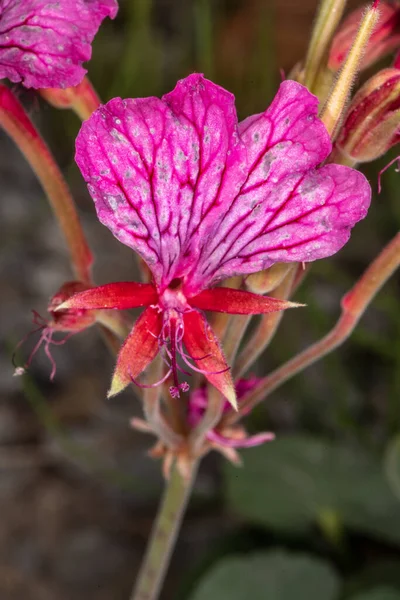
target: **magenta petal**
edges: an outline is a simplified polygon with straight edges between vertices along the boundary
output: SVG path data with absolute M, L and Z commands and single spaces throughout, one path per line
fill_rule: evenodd
M 118 9 L 117 0 L 1 0 L 0 5 L 0 78 L 7 78 L 14 82 L 21 82 L 27 87 L 39 88 L 54 87 L 62 88 L 74 86 L 80 83 L 87 71 L 81 65 L 91 57 L 91 43 L 103 19 L 107 16 L 114 18 Z
M 160 100 L 153 98 L 130 100 L 114 99 L 96 111 L 83 125 L 77 139 L 76 159 L 95 202 L 99 218 L 120 241 L 137 251 L 149 265 L 160 293 L 175 279 L 181 279 L 183 293 L 189 298 L 222 279 L 238 274 L 247 274 L 266 268 L 275 262 L 305 262 L 331 255 L 341 248 L 348 239 L 351 227 L 366 214 L 371 194 L 370 186 L 364 176 L 352 169 L 336 165 L 316 168 L 330 154 L 331 144 L 327 131 L 317 116 L 318 100 L 304 86 L 292 81 L 283 82 L 270 108 L 238 125 L 232 95 L 197 73 L 179 82 L 174 90 Z
M 197 74 L 179 82 L 174 90 L 162 99 L 152 98 L 123 100 L 115 98 L 99 109 L 83 125 L 76 142 L 76 160 L 88 185 L 90 193 L 95 202 L 99 218 L 120 241 L 137 251 L 148 264 L 158 285 L 165 286 L 175 277 L 182 277 L 194 268 L 205 238 L 210 232 L 210 224 L 227 211 L 233 194 L 245 177 L 245 149 L 238 139 L 236 114 L 233 95 Z
M 356 170 L 337 165 L 329 165 L 320 169 L 314 168 L 330 154 L 331 144 L 324 126 L 317 116 L 318 100 L 305 88 L 294 81 L 284 81 L 275 99 L 266 112 L 249 118 L 240 125 L 241 136 L 247 148 L 250 161 L 248 177 L 240 192 L 233 201 L 229 211 L 219 226 L 202 259 L 208 266 L 203 272 L 205 278 L 210 277 L 215 281 L 237 274 L 245 274 L 265 269 L 275 262 L 308 262 L 334 254 L 345 244 L 349 237 L 351 228 L 366 215 L 371 200 L 371 189 L 365 177 Z

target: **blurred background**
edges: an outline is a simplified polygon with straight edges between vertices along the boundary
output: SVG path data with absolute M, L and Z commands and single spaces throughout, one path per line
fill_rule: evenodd
M 341 598 L 400 600 L 400 334 L 399 281 L 394 278 L 374 302 L 349 342 L 341 349 L 278 390 L 248 418 L 249 431 L 274 430 L 279 441 L 261 448 L 242 452 L 245 468 L 235 470 L 213 454 L 204 461 L 161 599 L 238 600 L 251 593 L 256 599 L 337 600 Z M 0 131 L 0 270 L 2 351 L 0 357 L 0 600 L 127 600 L 144 551 L 162 488 L 160 465 L 146 455 L 154 440 L 129 428 L 129 418 L 140 413 L 139 403 L 129 391 L 108 402 L 105 398 L 114 362 L 95 329 L 79 334 L 54 351 L 58 369 L 54 382 L 49 382 L 50 366 L 43 352 L 36 354 L 28 379 L 13 378 L 12 353 L 19 340 L 31 329 L 31 309 L 46 314 L 47 301 L 71 275 L 65 247 L 36 178 L 11 142 Z M 160 95 L 172 89 L 178 79 L 198 70 L 236 94 L 239 119 L 265 109 L 279 85 L 281 68 L 286 73 L 305 55 L 317 0 L 119 0 L 121 10 L 115 22 L 105 21 L 95 41 L 88 74 L 103 99 Z M 288 313 L 272 345 L 254 370 L 263 375 L 329 330 L 339 315 L 339 300 L 400 226 L 399 176 L 393 168 L 383 177 L 383 193 L 375 198 L 367 219 L 356 227 L 350 243 L 336 257 L 316 263 L 296 297 L 309 308 Z M 36 94 L 17 88 L 17 93 L 50 145 L 72 189 L 86 231 L 96 257 L 95 275 L 97 283 L 136 278 L 136 266 L 133 252 L 117 242 L 95 217 L 93 205 L 73 160 L 75 137 L 80 125 L 74 114 L 58 112 L 41 101 Z M 395 153 L 365 171 L 375 191 L 378 172 Z M 21 351 L 28 356 L 30 341 Z M 294 587 L 281 591 L 290 580 Z M 265 593 L 274 585 L 274 596 Z M 349 1 L 349 9 L 360 4 Z

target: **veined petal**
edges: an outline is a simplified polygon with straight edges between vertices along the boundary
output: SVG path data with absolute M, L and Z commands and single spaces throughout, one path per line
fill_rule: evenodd
M 230 371 L 218 340 L 207 321 L 201 314 L 194 310 L 184 314 L 184 334 L 183 341 L 188 352 L 197 366 L 201 370 L 210 383 L 218 389 L 234 408 L 237 408 L 236 394 Z
M 150 284 L 144 284 L 133 282 L 117 282 L 89 289 L 74 295 L 65 302 L 58 306 L 56 310 L 75 309 L 117 309 L 121 310 L 150 305 L 157 302 L 158 296 L 154 286 Z
M 276 262 L 307 262 L 334 254 L 347 241 L 351 227 L 366 214 L 371 194 L 370 185 L 361 173 L 338 164 L 315 169 L 330 154 L 331 144 L 328 133 L 317 115 L 318 101 L 305 87 L 294 81 L 283 82 L 273 103 L 264 113 L 251 117 L 238 126 L 233 96 L 201 75 L 194 74 L 179 82 L 174 91 L 159 100 L 155 98 L 128 100 L 115 99 L 98 109 L 83 125 L 77 139 L 76 159 L 95 202 L 99 218 L 120 241 L 136 250 L 149 265 L 160 293 L 175 279 L 179 279 L 185 296 L 190 297 L 224 278 L 261 271 Z
M 218 288 L 204 290 L 189 300 L 190 305 L 194 307 L 202 310 L 244 315 L 247 314 L 263 314 L 301 306 L 299 304 L 267 296 L 263 296 L 246 291 L 220 287 Z
M 371 189 L 365 177 L 356 170 L 337 165 L 329 165 L 320 169 L 313 169 L 330 153 L 331 143 L 323 124 L 317 117 L 318 99 L 297 82 L 285 81 L 281 85 L 277 96 L 265 113 L 251 117 L 240 125 L 241 138 L 248 149 L 250 162 L 247 180 L 233 201 L 226 215 L 216 228 L 212 237 L 204 247 L 201 259 L 203 279 L 216 281 L 238 274 L 246 274 L 262 270 L 277 262 L 306 262 L 332 255 L 345 244 L 355 223 L 365 216 L 371 200 Z
M 136 250 L 148 264 L 158 285 L 162 288 L 174 278 L 183 276 L 195 267 L 204 239 L 210 232 L 209 227 L 220 215 L 225 213 L 233 196 L 237 193 L 246 175 L 246 151 L 238 136 L 234 98 L 230 93 L 195 73 L 179 82 L 174 91 L 160 99 L 152 98 L 122 100 L 117 97 L 101 107 L 83 124 L 76 143 L 76 159 L 95 204 L 99 218 L 121 242 Z
M 7 78 L 14 82 L 21 82 L 27 87 L 39 88 L 54 87 L 63 88 L 78 85 L 82 80 L 86 72 L 81 63 L 91 58 L 91 43 L 103 19 L 107 16 L 114 18 L 118 9 L 117 0 L 58 0 L 57 2 L 49 0 L 1 0 L 0 5 L 0 78 Z
M 158 337 L 160 334 L 162 323 L 162 314 L 155 308 L 149 306 L 142 314 L 136 322 L 131 332 L 124 342 L 118 355 L 117 362 L 110 389 L 108 393 L 108 397 L 114 396 L 120 392 L 134 379 L 136 379 L 155 357 L 158 353 L 159 347 Z

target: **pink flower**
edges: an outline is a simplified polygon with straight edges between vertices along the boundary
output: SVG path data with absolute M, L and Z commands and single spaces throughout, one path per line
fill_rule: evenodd
M 119 7 L 116 0 L 0 0 L 0 78 L 7 78 L 14 82 L 21 82 L 27 87 L 39 88 L 54 87 L 63 88 L 78 85 L 84 77 L 86 71 L 81 64 L 91 58 L 91 43 L 103 19 L 108 16 L 114 18 Z
M 254 447 L 275 439 L 275 435 L 271 432 L 264 432 L 252 436 L 248 436 L 246 430 L 241 426 L 231 426 L 221 429 L 212 429 L 207 432 L 206 438 L 210 444 L 234 462 L 238 462 L 238 457 L 234 449 Z M 208 404 L 207 389 L 203 386 L 190 394 L 188 406 L 188 422 L 192 429 L 200 422 L 204 415 Z M 241 379 L 236 382 L 236 388 L 238 404 L 240 408 L 240 402 L 246 393 L 255 387 L 260 379 L 254 376 L 248 379 Z M 225 402 L 224 409 L 224 413 L 228 412 L 230 406 L 228 402 Z
M 221 347 L 202 311 L 214 311 L 235 314 L 265 313 L 293 306 L 289 303 L 243 291 L 214 286 L 229 277 L 257 272 L 277 262 L 308 262 L 334 254 L 348 241 L 351 227 L 365 216 L 370 202 L 371 189 L 364 176 L 351 168 L 332 164 L 317 168 L 332 150 L 329 135 L 317 116 L 318 100 L 303 86 L 293 81 L 284 81 L 268 110 L 238 123 L 232 94 L 197 73 L 178 82 L 175 90 L 161 98 L 127 99 L 115 98 L 97 110 L 83 125 L 77 139 L 76 159 L 94 200 L 99 218 L 121 242 L 135 250 L 147 264 L 153 276 L 152 284 L 114 283 L 77 294 L 61 307 L 86 309 L 147 307 L 121 348 L 109 396 L 117 393 L 138 376 L 162 349 L 174 380 L 171 392 L 177 396 L 182 388 L 178 378 L 177 354 L 195 370 L 199 370 L 232 404 L 236 403 L 234 386 Z

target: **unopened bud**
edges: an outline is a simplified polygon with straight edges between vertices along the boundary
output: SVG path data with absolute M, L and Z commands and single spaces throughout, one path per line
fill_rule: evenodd
M 364 84 L 354 97 L 348 110 L 336 142 L 336 149 L 351 163 L 369 162 L 378 158 L 399 141 L 400 125 L 400 69 L 388 68 L 375 75 Z
M 371 36 L 369 41 L 365 48 L 363 56 L 360 63 L 360 69 L 364 69 L 400 47 L 400 5 L 394 1 L 386 0 L 379 4 L 380 17 L 377 25 Z M 352 45 L 358 30 L 360 22 L 365 12 L 365 7 L 361 7 L 350 13 L 350 14 L 339 29 L 334 38 L 329 55 L 328 66 L 332 71 L 337 72 L 341 67 Z
M 56 294 L 51 299 L 48 306 L 48 311 L 52 318 L 50 325 L 53 330 L 58 331 L 65 331 L 76 332 L 87 328 L 94 324 L 96 320 L 96 312 L 83 309 L 75 309 L 57 310 L 55 309 L 75 294 L 88 289 L 88 286 L 78 281 L 72 281 L 64 284 Z
M 259 294 L 266 294 L 277 288 L 292 267 L 292 264 L 288 263 L 276 263 L 268 269 L 250 275 L 245 279 L 246 286 L 251 292 Z

